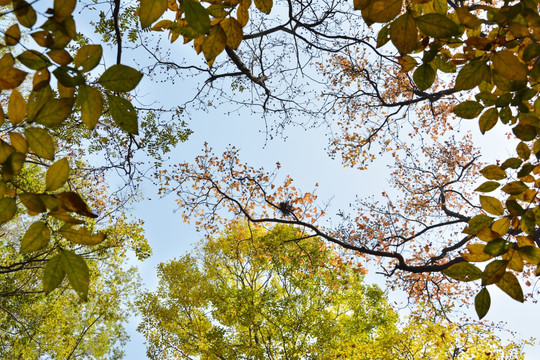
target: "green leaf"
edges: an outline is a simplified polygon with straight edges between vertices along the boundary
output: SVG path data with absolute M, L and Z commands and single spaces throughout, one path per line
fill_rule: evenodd
M 491 302 L 490 296 L 488 291 L 485 287 L 476 295 L 475 300 L 475 309 L 480 319 L 484 318 L 487 313 L 489 310 Z
M 46 294 L 50 293 L 60 285 L 65 277 L 65 272 L 64 268 L 62 264 L 62 252 L 50 258 L 44 268 L 42 281 L 43 283 L 43 289 Z
M 402 6 L 402 0 L 372 0 L 369 5 L 362 12 L 362 16 L 367 23 L 370 24 L 375 22 L 382 23 L 387 23 L 394 19 L 400 13 Z
M 528 46 L 527 46 L 523 52 L 523 60 L 526 61 L 530 61 L 539 56 L 540 54 L 540 44 L 536 43 L 533 43 Z
M 152 23 L 159 19 L 162 15 L 167 9 L 168 1 L 166 0 L 141 0 L 140 2 L 139 15 L 141 26 L 144 29 L 152 25 Z
M 223 29 L 219 26 L 215 26 L 210 29 L 210 33 L 205 38 L 202 45 L 202 50 L 205 57 L 208 62 L 214 59 L 225 49 L 227 41 L 226 35 Z
M 142 77 L 142 73 L 128 66 L 120 64 L 118 64 L 110 67 L 103 73 L 98 82 L 102 85 L 107 89 L 112 91 L 123 92 L 128 92 L 132 90 L 137 86 L 140 81 Z
M 210 30 L 210 20 L 209 15 L 204 7 L 198 2 L 194 0 L 183 0 L 183 6 L 185 13 L 186 20 L 191 28 L 192 28 L 201 34 L 207 34 Z M 267 0 L 265 2 L 270 2 L 270 7 L 271 9 L 272 0 Z
M 9 181 L 22 170 L 26 157 L 26 155 L 19 152 L 14 152 L 9 156 L 8 160 L 4 163 L 3 168 L 3 181 Z
M 535 217 L 534 213 L 530 210 L 526 210 L 523 214 L 519 224 L 519 228 L 526 233 L 531 235 L 534 234 L 535 230 L 536 230 L 535 225 Z
M 467 262 L 462 262 L 455 264 L 446 269 L 442 271 L 445 275 L 452 278 L 456 280 L 465 282 L 472 281 L 482 278 L 483 273 L 480 269 L 473 265 Z
M 524 160 L 528 160 L 530 156 L 531 152 L 529 147 L 524 142 L 521 142 L 517 145 L 516 150 L 516 151 L 519 157 Z
M 63 237 L 72 242 L 78 244 L 90 246 L 96 245 L 104 241 L 106 237 L 105 234 L 101 233 L 94 235 L 84 227 L 77 229 L 72 227 L 68 227 L 59 231 Z
M 50 86 L 47 86 L 37 91 L 35 90 L 30 92 L 28 99 L 27 108 L 27 118 L 28 122 L 33 122 L 37 114 L 45 104 L 47 104 L 54 96 L 54 95 Z
M 526 67 L 521 63 L 516 55 L 511 52 L 507 50 L 504 50 L 496 52 L 492 59 L 493 69 L 498 73 L 506 78 L 510 80 L 517 81 L 527 81 L 527 75 L 528 73 Z
M 34 70 L 38 70 L 45 67 L 50 66 L 50 63 L 47 58 L 36 50 L 27 50 L 20 54 L 17 58 L 22 64 L 29 68 Z
M 390 39 L 390 28 L 391 24 L 388 24 L 381 28 L 382 29 L 378 32 L 377 39 L 377 48 L 384 46 Z
M 508 168 L 517 169 L 521 166 L 523 162 L 521 159 L 517 158 L 508 158 L 500 165 L 501 169 L 505 170 Z
M 469 119 L 473 119 L 477 117 L 481 113 L 484 108 L 481 104 L 475 101 L 468 100 L 463 102 L 459 104 L 453 109 L 453 113 L 462 118 Z
M 97 215 L 93 214 L 88 206 L 76 192 L 69 191 L 67 192 L 63 192 L 56 195 L 57 199 L 61 200 L 65 209 L 72 212 L 76 212 L 77 214 L 92 218 L 97 218 Z
M 17 210 L 15 199 L 10 197 L 4 197 L 0 199 L 0 225 L 5 223 L 12 219 L 14 217 Z
M 507 177 L 506 172 L 497 165 L 488 165 L 479 172 L 486 178 L 490 180 L 501 180 Z
M 498 120 L 498 110 L 495 108 L 489 108 L 480 116 L 479 123 L 480 130 L 482 134 L 484 134 L 495 126 Z
M 0 163 L 2 163 L 6 162 L 10 155 L 14 152 L 15 152 L 15 148 L 9 144 L 4 141 L 0 139 Z
M 512 130 L 512 131 L 517 138 L 523 141 L 530 141 L 535 139 L 537 134 L 536 128 L 535 127 L 530 125 L 518 124 Z
M 475 189 L 475 191 L 482 192 L 489 192 L 493 191 L 499 187 L 501 185 L 497 182 L 493 181 L 486 181 Z
M 483 209 L 484 210 L 489 213 L 495 215 L 502 215 L 504 212 L 504 208 L 500 200 L 490 196 L 485 196 L 481 195 L 480 198 L 480 202 Z
M 50 160 L 54 160 L 55 147 L 52 138 L 46 130 L 39 128 L 28 128 L 24 130 L 24 134 L 27 140 L 30 147 L 36 155 L 42 158 Z
M 268 14 L 270 13 L 273 6 L 273 0 L 254 0 L 255 5 L 258 10 L 264 13 Z
M 138 124 L 137 115 L 136 111 L 128 100 L 118 96 L 109 95 L 108 98 L 109 110 L 112 117 L 116 124 L 123 130 L 130 134 L 138 135 Z
M 62 250 L 61 264 L 64 270 L 68 277 L 70 284 L 77 292 L 82 300 L 86 301 L 87 299 L 89 282 L 90 275 L 89 274 L 89 269 L 84 259 L 80 256 L 71 251 L 67 250 Z
M 417 45 L 417 41 L 418 31 L 414 19 L 410 13 L 406 12 L 391 23 L 389 31 L 390 38 L 395 46 L 398 50 L 401 55 L 405 55 L 411 52 L 415 49 Z
M 516 216 L 521 216 L 525 211 L 519 204 L 516 200 L 510 199 L 508 200 L 507 200 L 505 204 L 507 209 L 510 213 L 511 215 Z
M 524 192 L 530 188 L 527 185 L 521 181 L 514 181 L 505 185 L 502 189 L 502 191 L 506 192 L 507 194 L 514 195 L 518 195 Z
M 34 119 L 38 123 L 39 123 L 48 127 L 53 126 L 59 125 L 71 114 L 74 102 L 74 99 L 70 98 L 62 98 L 58 99 L 54 99 L 49 101 L 39 110 Z
M 103 99 L 101 93 L 96 89 L 90 86 L 85 85 L 81 85 L 78 90 L 77 99 L 77 103 L 81 108 L 81 119 L 90 130 L 94 129 L 102 113 L 103 109 Z
M 26 232 L 22 240 L 21 244 L 20 253 L 26 253 L 31 252 L 43 249 L 49 244 L 50 238 L 50 231 L 48 227 L 45 223 L 41 221 L 37 221 L 30 226 Z
M 430 88 L 434 81 L 436 76 L 436 72 L 430 64 L 424 63 L 415 70 L 413 74 L 413 79 L 419 90 L 422 91 L 426 90 Z
M 487 228 L 492 224 L 493 220 L 492 218 L 486 215 L 482 214 L 474 216 L 472 219 L 470 219 L 468 223 L 468 227 L 465 231 L 469 234 L 475 235 L 476 234 L 481 230 Z
M 493 256 L 498 256 L 508 252 L 512 246 L 512 243 L 505 240 L 501 238 L 502 239 L 496 239 L 491 241 L 485 246 L 484 251 L 485 253 L 490 255 Z
M 455 85 L 455 90 L 457 91 L 473 89 L 489 76 L 489 68 L 485 61 L 481 59 L 473 59 L 462 67 L 456 78 Z
M 70 171 L 68 159 L 64 158 L 59 160 L 49 167 L 46 174 L 46 191 L 53 191 L 58 189 L 62 187 L 67 181 L 69 177 Z
M 59 83 L 66 87 L 75 87 L 80 85 L 84 83 L 85 79 L 83 75 L 76 69 L 70 67 L 64 66 L 59 66 L 53 71 L 53 75 L 55 76 Z
M 518 251 L 521 257 L 528 262 L 532 264 L 539 264 L 540 262 L 540 250 L 538 247 L 534 246 L 523 246 L 518 248 Z
M 448 38 L 459 34 L 459 26 L 447 17 L 441 14 L 435 13 L 430 13 L 417 17 L 415 20 L 418 27 L 424 34 L 431 37 L 440 39 L 443 38 Z
M 101 45 L 83 45 L 78 51 L 74 59 L 74 63 L 76 68 L 82 67 L 82 72 L 87 72 L 95 68 L 99 63 L 101 59 L 102 55 L 102 49 Z
M 482 280 L 482 285 L 484 286 L 492 284 L 498 282 L 503 276 L 506 270 L 506 267 L 509 261 L 507 260 L 494 260 L 485 267 L 484 272 L 484 277 Z

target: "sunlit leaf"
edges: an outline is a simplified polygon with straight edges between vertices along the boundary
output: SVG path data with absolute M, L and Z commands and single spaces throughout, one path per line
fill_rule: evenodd
M 58 189 L 65 184 L 69 177 L 70 169 L 68 160 L 65 158 L 59 160 L 49 167 L 46 173 L 46 191 L 53 191 Z
M 93 214 L 88 206 L 80 196 L 75 192 L 70 191 L 64 192 L 56 195 L 56 198 L 62 201 L 63 205 L 68 211 L 75 212 L 80 215 L 92 218 L 97 218 L 97 215 Z
M 264 13 L 268 14 L 270 13 L 273 6 L 273 0 L 254 0 L 255 5 L 258 10 Z
M 184 0 L 183 3 L 186 19 L 190 27 L 191 27 L 201 34 L 205 34 L 209 32 L 210 28 L 210 20 L 209 15 L 203 6 L 198 2 L 194 0 Z
M 494 260 L 486 266 L 484 270 L 484 276 L 482 280 L 482 285 L 484 286 L 492 284 L 498 282 L 503 276 L 506 270 L 506 265 L 507 267 L 508 261 L 506 260 Z
M 522 182 L 520 181 L 514 181 L 505 185 L 501 190 L 511 195 L 517 195 L 522 193 L 528 190 L 528 186 Z
M 61 230 L 60 233 L 63 237 L 72 242 L 78 244 L 91 246 L 96 245 L 102 242 L 105 238 L 105 234 L 100 233 L 93 235 L 90 231 L 83 227 L 76 229 L 72 227 L 68 227 Z
M 15 199 L 14 199 L 10 197 L 4 197 L 0 199 L 0 224 L 4 224 L 5 223 L 13 218 L 17 210 Z
M 486 178 L 492 180 L 501 180 L 507 177 L 506 172 L 502 170 L 500 166 L 496 165 L 488 165 L 479 172 Z
M 227 46 L 233 49 L 238 48 L 243 38 L 243 32 L 242 27 L 236 19 L 232 18 L 226 18 L 221 21 L 220 25 L 224 31 L 227 37 Z
M 482 209 L 491 214 L 496 215 L 502 215 L 504 212 L 504 208 L 501 202 L 501 201 L 496 198 L 489 196 L 485 196 L 481 195 L 480 197 L 480 201 L 482 208 Z
M 492 224 L 493 220 L 492 218 L 486 215 L 482 214 L 473 217 L 468 223 L 468 227 L 465 231 L 469 234 L 473 234 L 473 235 L 477 233 L 481 230 L 488 227 Z
M 86 301 L 87 299 L 88 289 L 90 277 L 89 270 L 85 260 L 80 256 L 71 251 L 67 250 L 62 250 L 61 265 L 66 273 L 69 280 L 70 284 L 73 288 L 79 295 L 82 300 Z
M 60 285 L 65 277 L 65 271 L 61 259 L 61 253 L 55 255 L 51 258 L 48 261 L 44 268 L 42 281 L 43 283 L 43 289 L 46 294 L 50 293 Z
M 142 29 L 149 27 L 154 22 L 160 18 L 167 8 L 168 0 L 140 0 L 139 16 Z
M 490 260 L 492 256 L 484 252 L 485 245 L 483 244 L 468 244 L 466 248 L 469 250 L 469 253 L 462 253 L 461 256 L 468 262 L 482 262 Z M 480 279 L 483 273 L 480 270 Z
M 74 59 L 74 63 L 75 67 L 79 68 L 80 67 L 83 72 L 87 72 L 95 68 L 99 63 L 101 59 L 102 55 L 102 49 L 101 45 L 84 45 L 78 50 L 76 55 Z
M 77 99 L 77 103 L 81 108 L 81 119 L 86 126 L 91 130 L 95 127 L 102 113 L 103 109 L 103 99 L 101 93 L 96 89 L 90 86 L 85 85 L 81 85 L 78 90 Z
M 442 271 L 445 275 L 450 277 L 456 280 L 465 282 L 472 281 L 482 278 L 483 273 L 480 269 L 473 265 L 467 262 L 462 262 L 455 264 L 446 269 Z
M 122 97 L 110 95 L 108 99 L 109 110 L 112 117 L 116 124 L 123 130 L 130 134 L 138 135 L 138 126 L 137 113 L 130 102 Z
M 18 69 L 11 67 L 4 67 L 0 69 L 0 89 L 6 90 L 15 88 L 19 86 L 23 82 L 26 77 L 27 73 Z
M 19 133 L 14 132 L 10 132 L 9 134 L 10 140 L 11 145 L 15 148 L 16 151 L 27 154 L 28 150 L 28 144 L 25 138 Z
M 486 181 L 475 189 L 475 191 L 482 192 L 489 192 L 493 191 L 499 187 L 500 187 L 500 184 L 498 182 L 494 181 Z
M 142 77 L 142 73 L 128 66 L 120 64 L 118 64 L 110 67 L 103 73 L 98 82 L 107 89 L 112 91 L 123 92 L 128 92 L 134 89 L 139 83 Z
M 49 244 L 50 238 L 50 231 L 48 227 L 45 223 L 41 221 L 37 221 L 31 225 L 26 232 L 22 239 L 21 244 L 20 253 L 26 253 L 31 252 L 43 249 Z
M 496 285 L 507 294 L 515 300 L 519 302 L 523 302 L 524 300 L 523 292 L 518 280 L 515 275 L 509 272 L 507 272 L 503 275 L 502 279 L 497 282 Z
M 54 143 L 52 138 L 46 130 L 39 128 L 25 128 L 24 134 L 27 140 L 31 150 L 38 156 L 45 159 L 52 160 L 54 159 L 55 148 Z
M 27 105 L 22 95 L 18 90 L 14 89 L 11 93 L 8 104 L 8 110 L 7 114 L 10 121 L 14 126 L 20 123 L 25 119 L 26 115 L 26 109 Z
M 479 122 L 479 124 L 480 130 L 482 134 L 484 134 L 495 126 L 498 120 L 498 111 L 495 107 L 487 109 L 480 117 Z
M 71 113 L 72 108 L 74 103 L 74 99 L 70 98 L 62 98 L 58 99 L 54 99 L 47 102 L 38 112 L 34 119 L 37 122 L 46 126 L 51 126 L 60 125 Z
M 29 211 L 38 214 L 47 211 L 46 207 L 40 196 L 40 195 L 33 193 L 20 193 L 19 196 L 20 201 L 24 204 Z
M 540 262 L 540 250 L 538 247 L 531 245 L 527 245 L 529 246 L 522 246 L 518 248 L 518 251 L 522 258 L 528 262 L 532 264 L 539 264 Z
M 507 241 L 503 239 L 496 239 L 491 241 L 485 246 L 484 251 L 485 253 L 490 255 L 493 256 L 497 256 L 501 255 L 505 253 L 512 247 L 512 243 Z
M 210 29 L 209 35 L 205 37 L 202 46 L 202 51 L 207 61 L 210 61 L 214 59 L 225 49 L 227 41 L 226 35 L 223 29 L 219 26 L 215 26 Z

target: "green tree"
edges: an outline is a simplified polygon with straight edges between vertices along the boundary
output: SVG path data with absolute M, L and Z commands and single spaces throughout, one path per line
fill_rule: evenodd
M 521 344 L 500 345 L 500 340 L 487 329 L 479 325 L 460 326 L 446 322 L 415 319 L 399 330 L 397 314 L 387 302 L 384 294 L 377 286 L 364 284 L 364 269 L 356 263 L 346 261 L 320 239 L 305 235 L 300 229 L 280 224 L 269 230 L 259 227 L 249 227 L 244 223 L 232 223 L 218 237 L 204 239 L 193 253 L 159 265 L 158 274 L 160 279 L 157 291 L 143 294 L 137 304 L 142 314 L 142 321 L 138 329 L 147 339 L 147 355 L 153 359 L 299 359 L 448 359 L 450 355 L 460 359 L 503 359 L 506 355 L 512 358 L 522 358 Z

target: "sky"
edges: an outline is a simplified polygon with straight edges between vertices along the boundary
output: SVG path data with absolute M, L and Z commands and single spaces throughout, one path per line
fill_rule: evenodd
M 240 149 L 241 160 L 255 167 L 263 166 L 272 170 L 276 162 L 280 162 L 284 174 L 291 174 L 295 185 L 306 191 L 312 190 L 316 182 L 320 185 L 317 192 L 322 202 L 331 201 L 330 217 L 340 208 L 346 208 L 356 195 L 362 196 L 377 195 L 388 189 L 387 180 L 389 176 L 387 161 L 383 158 L 362 172 L 342 167 L 339 159 L 334 160 L 329 157 L 325 149 L 327 142 L 324 127 L 306 130 L 294 126 L 285 130 L 286 139 L 278 137 L 272 140 L 268 140 L 263 119 L 259 116 L 252 114 L 248 108 L 232 115 L 227 115 L 227 107 L 197 113 L 191 118 L 188 125 L 194 132 L 187 142 L 179 144 L 170 155 L 172 163 L 191 161 L 198 155 L 206 141 L 218 154 L 232 144 Z M 173 197 L 160 198 L 151 184 L 144 184 L 143 194 L 150 198 L 134 205 L 131 211 L 134 217 L 144 220 L 146 236 L 153 250 L 152 258 L 142 262 L 131 261 L 139 267 L 145 288 L 153 291 L 157 285 L 156 268 L 158 263 L 182 256 L 193 244 L 201 239 L 202 234 L 197 233 L 192 225 L 183 223 Z M 517 333 L 516 337 L 528 338 L 536 333 L 536 326 L 540 321 L 540 313 L 535 303 L 519 304 L 492 286 L 490 290 L 493 302 L 487 320 L 507 322 L 506 328 Z M 197 83 L 189 80 L 157 84 L 145 77 L 138 88 L 138 94 L 143 94 L 146 102 L 158 97 L 164 105 L 173 106 L 186 99 L 196 90 Z M 126 359 L 146 359 L 143 337 L 136 332 L 137 318 L 133 316 L 127 326 L 131 339 L 126 348 Z M 482 140 L 482 152 L 504 156 L 512 152 L 499 144 L 506 144 L 502 132 L 497 135 L 499 140 L 488 143 Z M 179 41 L 171 46 L 172 58 L 186 56 L 190 59 L 195 59 L 192 48 Z M 139 51 L 124 51 L 123 64 L 134 66 L 144 62 L 145 55 Z M 371 271 L 367 278 L 368 282 L 384 286 L 384 279 Z M 540 345 L 529 351 L 528 359 L 540 359 Z M 105 49 L 106 62 L 111 65 L 114 61 L 114 49 Z M 389 292 L 390 301 L 404 302 L 403 294 Z M 482 138 L 474 126 L 464 123 L 463 129 L 471 128 L 481 140 Z

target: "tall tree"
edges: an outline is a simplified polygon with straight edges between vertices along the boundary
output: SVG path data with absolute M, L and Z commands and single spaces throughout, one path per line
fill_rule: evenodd
M 342 358 L 347 359 L 443 359 L 454 358 L 501 359 L 505 357 L 523 358 L 520 344 L 501 345 L 499 339 L 489 331 L 478 325 L 460 327 L 455 324 L 418 319 L 410 322 L 402 329 L 398 329 L 398 316 L 388 304 L 382 291 L 377 286 L 364 284 L 364 269 L 357 263 L 345 260 L 318 238 L 305 235 L 300 229 L 289 226 L 278 225 L 269 230 L 259 227 L 249 227 L 244 223 L 232 223 L 217 237 L 204 239 L 193 253 L 162 264 L 157 268 L 160 280 L 157 291 L 145 293 L 137 303 L 143 317 L 139 329 L 147 339 L 147 355 L 153 359 L 312 359 Z

